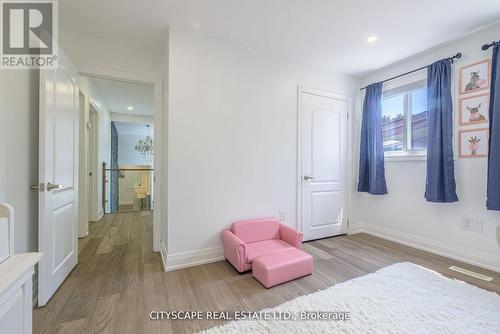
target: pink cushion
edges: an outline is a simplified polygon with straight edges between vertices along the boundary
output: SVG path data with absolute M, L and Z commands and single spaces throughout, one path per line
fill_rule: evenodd
M 246 243 L 248 243 L 272 239 L 280 239 L 279 225 L 279 221 L 275 218 L 264 218 L 266 219 L 261 219 L 242 221 L 233 223 L 231 230 L 239 239 Z
M 267 288 L 307 275 L 311 274 L 313 269 L 313 260 L 312 256 L 302 251 L 295 248 L 292 249 L 261 256 L 254 259 L 252 263 L 252 275 Z
M 271 239 L 273 240 L 268 240 L 249 243 L 245 244 L 246 258 L 246 262 L 250 263 L 257 257 L 264 255 L 287 250 L 295 248 L 285 241 L 277 239 Z

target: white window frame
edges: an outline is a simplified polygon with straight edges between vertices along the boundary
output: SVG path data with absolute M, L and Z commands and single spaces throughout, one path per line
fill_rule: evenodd
M 405 133 L 403 145 L 405 149 L 402 151 L 394 151 L 384 152 L 384 159 L 388 161 L 426 161 L 427 155 L 427 149 L 422 149 L 418 150 L 408 149 L 407 141 L 411 136 L 411 117 L 407 117 L 411 114 L 411 95 L 409 93 L 426 87 L 426 79 L 418 80 L 401 84 L 395 87 L 390 87 L 394 85 L 387 85 L 388 87 L 384 86 L 382 96 L 382 100 L 399 94 L 404 92 L 404 108 L 403 112 L 406 125 L 406 133 Z

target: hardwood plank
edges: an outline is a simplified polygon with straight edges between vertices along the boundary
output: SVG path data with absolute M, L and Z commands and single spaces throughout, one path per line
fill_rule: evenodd
M 88 332 L 86 326 L 88 320 L 87 318 L 85 319 L 80 319 L 72 321 L 61 323 L 58 328 L 56 333 L 59 334 L 83 334 Z
M 316 259 L 319 259 L 328 260 L 334 257 L 330 254 L 320 249 L 318 246 L 322 245 L 318 243 L 313 244 L 311 243 L 304 243 L 303 245 L 303 249 L 310 254 Z
M 113 333 L 115 327 L 116 319 L 117 308 L 118 302 L 120 298 L 120 294 L 116 294 L 112 295 L 98 298 L 95 311 L 90 321 L 93 326 L 91 333 Z
M 278 305 L 301 295 L 308 294 L 341 282 L 370 273 L 397 262 L 409 261 L 434 270 L 448 277 L 456 278 L 491 291 L 500 292 L 500 274 L 440 256 L 365 234 L 329 238 L 305 243 L 303 248 L 313 255 L 314 271 L 312 275 L 268 289 L 255 280 L 249 272 L 240 274 L 226 261 L 213 263 L 166 273 L 159 254 L 152 251 L 152 214 L 121 213 L 107 215 L 99 222 L 89 224 L 89 237 L 79 240 L 79 263 L 45 308 L 35 308 L 33 325 L 35 333 L 89 333 L 93 332 L 118 333 L 191 333 L 222 323 L 222 321 L 189 321 L 149 320 L 149 311 L 190 310 L 257 310 Z M 493 282 L 487 282 L 449 270 L 452 264 L 493 277 Z

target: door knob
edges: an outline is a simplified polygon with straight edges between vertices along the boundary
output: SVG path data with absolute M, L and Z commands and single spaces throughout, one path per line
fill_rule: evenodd
M 314 179 L 314 177 L 308 175 L 304 175 L 303 179 L 304 177 L 304 180 L 307 180 L 305 181 L 309 180 Z
M 47 191 L 51 191 L 53 189 L 58 189 L 62 188 L 62 186 L 57 184 L 53 184 L 49 182 L 48 184 L 47 182 Z
M 31 189 L 40 191 L 41 192 L 45 191 L 44 190 L 44 183 L 39 183 L 41 184 L 37 184 L 31 185 Z

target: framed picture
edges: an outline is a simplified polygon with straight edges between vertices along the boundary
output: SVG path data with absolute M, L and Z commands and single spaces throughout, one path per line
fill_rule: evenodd
M 488 140 L 489 132 L 487 127 L 482 129 L 464 130 L 459 131 L 459 156 L 463 158 L 488 157 Z
M 491 60 L 487 59 L 479 62 L 464 66 L 460 68 L 459 77 L 459 88 L 460 94 L 466 94 L 478 91 L 487 89 L 490 87 L 491 69 Z
M 462 97 L 460 100 L 460 125 L 468 125 L 482 123 L 488 123 L 489 107 L 489 93 L 468 97 Z

